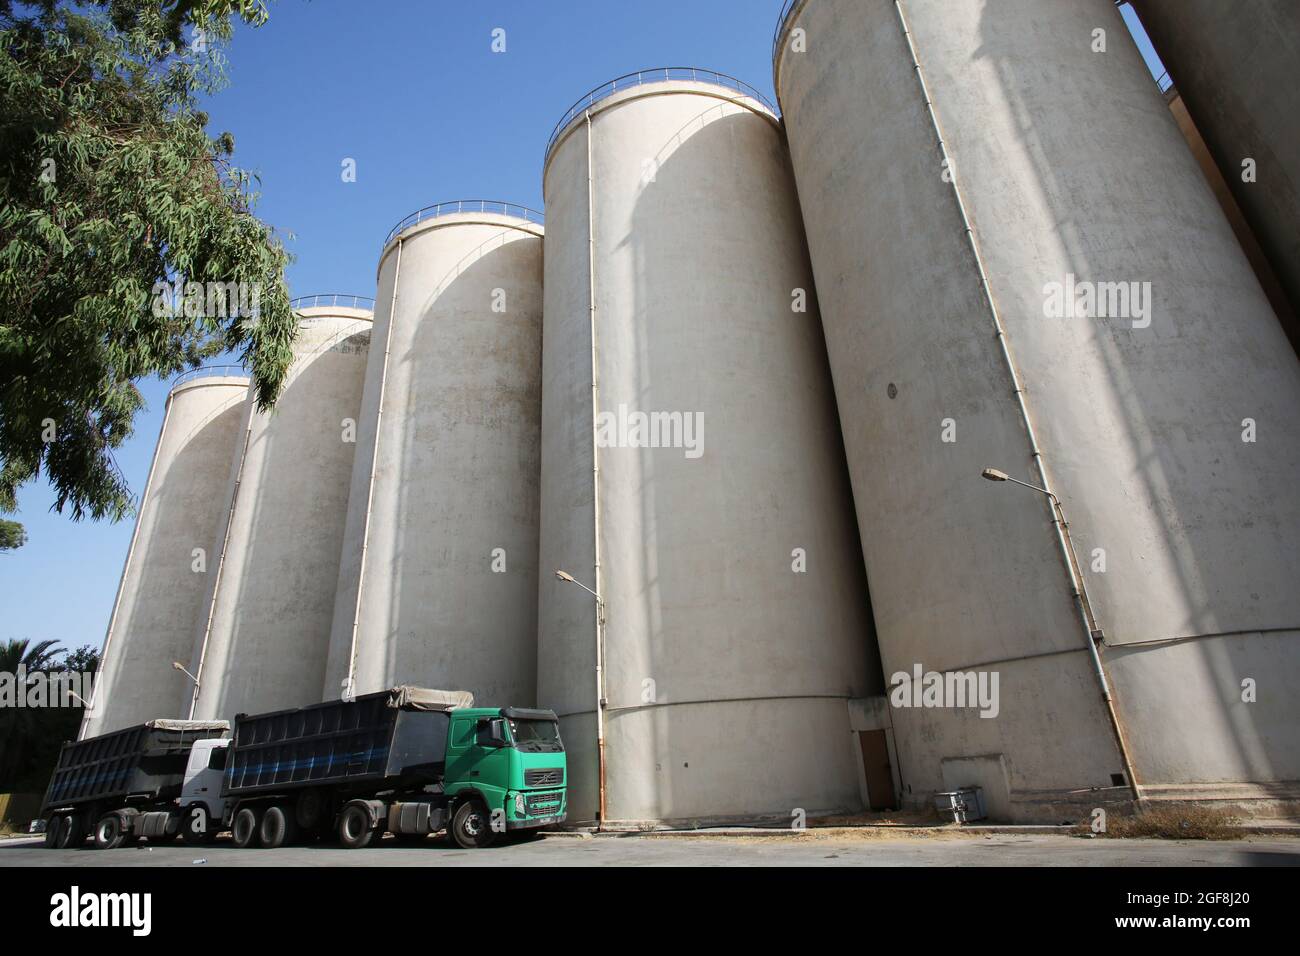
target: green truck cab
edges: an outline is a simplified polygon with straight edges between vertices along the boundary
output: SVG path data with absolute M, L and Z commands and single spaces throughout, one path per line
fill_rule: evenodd
M 548 710 L 507 707 L 503 708 L 467 708 L 452 711 L 446 750 L 446 768 L 443 786 L 450 803 L 457 807 L 447 828 L 461 845 L 483 846 L 501 832 L 538 828 L 563 822 L 566 817 L 566 760 L 555 713 Z

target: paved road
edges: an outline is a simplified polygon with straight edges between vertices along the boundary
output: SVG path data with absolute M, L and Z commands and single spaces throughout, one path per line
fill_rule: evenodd
M 863 865 L 886 866 L 1300 866 L 1300 839 L 1258 838 L 1225 842 L 1084 839 L 1052 835 L 859 839 L 812 837 L 595 837 L 556 836 L 469 852 L 433 839 L 418 847 L 400 846 L 389 839 L 372 848 L 355 852 L 323 845 L 264 850 L 238 850 L 225 841 L 199 851 L 176 843 L 151 849 L 143 844 L 111 851 L 43 849 L 38 840 L 0 840 L 0 867 L 25 866 L 467 866 L 521 865 L 554 866 L 846 866 Z

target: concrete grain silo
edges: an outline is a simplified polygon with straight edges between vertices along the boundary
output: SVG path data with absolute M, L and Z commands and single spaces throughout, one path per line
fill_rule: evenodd
M 1291 0 L 1254 0 L 1244 3 L 1225 3 L 1220 0 L 1133 0 L 1133 5 L 1226 182 L 1285 289 L 1293 311 L 1300 312 L 1300 122 L 1300 90 L 1295 79 L 1300 66 L 1300 5 Z M 1300 348 L 1300 330 L 1292 330 L 1293 339 Z
M 1001 704 L 989 719 L 969 708 L 895 707 L 891 716 L 910 795 L 979 783 L 998 817 L 1053 819 L 1058 807 L 1127 798 L 1130 766 L 1145 797 L 1259 798 L 1289 794 L 1300 775 L 1298 544 L 1300 449 L 1300 365 L 1110 0 L 799 0 L 778 31 L 775 67 L 835 382 L 885 672 L 996 672 Z M 1062 535 L 1048 497 L 1014 484 L 980 481 L 985 466 L 1057 493 L 1070 526 Z M 1127 758 L 1102 696 L 1110 687 Z M 1092 631 L 1105 638 L 1094 663 Z
M 194 370 L 179 377 L 169 393 L 162 426 L 110 620 L 92 703 L 81 728 L 81 737 L 95 736 L 155 718 L 186 716 L 179 703 L 190 685 L 188 678 L 173 668 L 173 662 L 188 663 L 195 631 L 206 611 L 204 597 L 215 566 L 223 522 L 229 505 L 227 491 L 230 463 L 242 434 L 243 407 L 250 381 L 234 369 L 211 368 Z
M 244 408 L 244 428 L 232 466 L 230 505 L 202 622 L 193 638 L 191 671 L 199 680 L 199 688 L 185 695 L 183 714 L 192 707 L 196 719 L 230 719 L 237 713 L 255 713 L 319 703 L 328 652 L 336 583 L 357 435 L 373 307 L 372 300 L 354 296 L 311 296 L 291 303 L 300 318 L 293 360 L 280 398 L 270 412 L 259 412 L 251 392 Z
M 540 214 L 512 205 L 478 201 L 444 203 L 413 214 L 391 232 L 380 259 L 374 339 L 368 365 L 324 691 L 326 699 L 337 698 L 349 682 L 358 695 L 403 683 L 471 691 L 477 699 L 497 705 L 531 706 L 536 692 L 536 575 L 538 504 L 542 234 Z
M 599 809 L 597 661 L 603 662 L 606 821 L 774 818 L 859 807 L 858 769 L 845 700 L 880 691 L 869 675 L 870 638 L 866 595 L 828 369 L 785 144 L 774 112 L 743 84 L 708 71 L 671 69 L 634 73 L 595 90 L 564 115 L 548 148 L 544 176 L 547 211 L 543 361 L 542 516 L 539 605 L 539 704 L 559 713 L 569 764 L 570 820 L 592 820 Z M 606 608 L 602 648 L 598 651 L 596 603 L 590 594 L 553 576 L 558 569 L 599 592 Z

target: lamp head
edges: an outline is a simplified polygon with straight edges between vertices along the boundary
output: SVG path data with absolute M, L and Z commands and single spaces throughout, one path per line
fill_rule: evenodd
M 1009 480 L 1009 476 L 1005 473 L 999 470 L 991 468 L 985 468 L 981 473 L 983 478 L 987 480 L 1000 482 Z

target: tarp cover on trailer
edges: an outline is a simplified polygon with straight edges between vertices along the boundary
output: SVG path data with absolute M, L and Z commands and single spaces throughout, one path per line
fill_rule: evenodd
M 389 706 L 393 708 L 428 711 L 446 711 L 454 709 L 472 707 L 474 702 L 473 693 L 465 691 L 446 691 L 403 685 L 390 690 Z
M 225 720 L 190 720 L 167 718 L 160 718 L 148 721 L 144 724 L 147 728 L 181 732 L 192 731 L 206 732 L 211 731 L 227 731 L 231 728 L 229 722 Z

